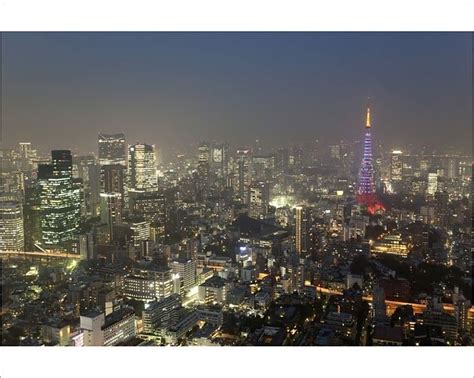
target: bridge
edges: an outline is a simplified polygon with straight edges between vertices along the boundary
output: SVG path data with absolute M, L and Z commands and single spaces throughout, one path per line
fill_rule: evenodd
M 0 258 L 16 257 L 47 258 L 56 258 L 71 259 L 80 260 L 81 258 L 80 254 L 75 254 L 62 251 L 18 251 L 4 250 L 0 250 Z

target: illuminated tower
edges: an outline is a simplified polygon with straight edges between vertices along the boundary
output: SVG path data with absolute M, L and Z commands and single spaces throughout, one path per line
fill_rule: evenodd
M 303 206 L 297 206 L 295 209 L 295 242 L 296 252 L 300 254 L 303 253 L 303 254 L 307 252 L 308 232 L 308 209 Z
M 364 151 L 360 169 L 359 172 L 359 179 L 357 195 L 357 201 L 361 204 L 367 206 L 368 211 L 373 214 L 379 210 L 384 210 L 383 206 L 378 199 L 375 191 L 374 174 L 372 148 L 371 126 L 370 111 L 370 107 L 368 103 L 367 108 L 367 114 L 365 130 L 364 147 Z

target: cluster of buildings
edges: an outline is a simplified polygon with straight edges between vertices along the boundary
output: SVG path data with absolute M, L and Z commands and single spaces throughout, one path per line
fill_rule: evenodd
M 156 146 L 143 143 L 127 144 L 124 134 L 98 134 L 98 156 L 77 156 L 66 150 L 55 150 L 43 157 L 28 143 L 20 143 L 17 148 L 1 150 L 0 203 L 0 247 L 3 294 L 2 320 L 4 343 L 19 345 L 319 345 L 470 345 L 473 335 L 471 221 L 471 191 L 472 157 L 449 153 L 384 149 L 372 140 L 369 108 L 363 143 L 343 142 L 328 147 L 317 141 L 275 149 L 265 149 L 260 140 L 245 148 L 232 148 L 225 142 L 201 142 L 190 156 L 178 155 L 169 163 L 158 163 Z M 436 268 L 437 275 L 427 274 Z

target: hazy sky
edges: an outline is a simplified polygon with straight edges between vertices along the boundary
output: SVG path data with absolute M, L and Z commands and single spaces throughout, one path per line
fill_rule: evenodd
M 367 95 L 373 99 L 373 133 L 383 142 L 404 145 L 411 142 L 421 145 L 451 145 L 470 151 L 472 136 L 472 36 L 468 33 L 119 33 L 3 33 L 3 145 L 12 145 L 20 141 L 31 141 L 44 151 L 54 148 L 70 148 L 85 152 L 97 150 L 97 132 L 125 132 L 129 144 L 138 141 L 153 143 L 163 149 L 194 144 L 202 140 L 227 140 L 234 144 L 247 144 L 259 137 L 268 145 L 285 144 L 319 138 L 330 142 L 345 139 L 358 139 L 362 137 Z

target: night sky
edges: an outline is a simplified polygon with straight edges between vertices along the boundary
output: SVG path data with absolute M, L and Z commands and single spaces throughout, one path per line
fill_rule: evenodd
M 202 140 L 228 140 L 233 146 L 250 144 L 258 137 L 267 147 L 319 139 L 329 143 L 362 138 L 367 96 L 372 98 L 373 134 L 382 142 L 392 146 L 413 143 L 420 146 L 454 146 L 467 152 L 471 150 L 472 130 L 472 36 L 468 33 L 49 33 L 3 33 L 3 146 L 12 146 L 21 141 L 31 141 L 42 151 L 58 148 L 69 148 L 82 153 L 97 151 L 97 132 L 125 132 L 129 144 L 138 141 L 156 144 L 159 149 L 188 148 Z

